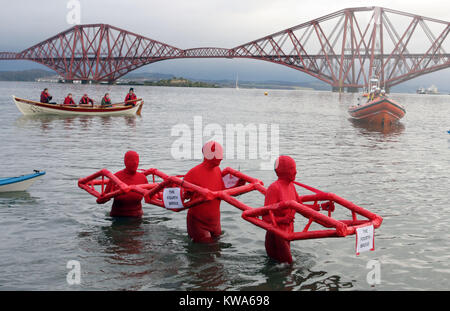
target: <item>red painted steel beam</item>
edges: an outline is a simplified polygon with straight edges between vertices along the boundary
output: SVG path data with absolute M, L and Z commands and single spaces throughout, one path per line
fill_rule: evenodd
M 313 76 L 335 87 L 365 87 L 373 70 L 381 79 L 381 83 L 389 87 L 420 75 L 450 67 L 450 56 L 444 51 L 450 48 L 448 38 L 450 23 L 445 21 L 379 7 L 359 7 L 344 9 L 266 36 L 231 49 L 212 47 L 197 48 L 184 50 L 110 25 L 100 24 L 77 25 L 18 53 L 0 52 L 0 60 L 23 59 L 38 62 L 54 70 L 67 80 L 78 80 L 114 81 L 129 72 L 147 64 L 170 59 L 191 58 L 248 58 L 262 60 L 286 66 Z M 429 45 L 422 51 L 412 51 L 413 38 L 421 30 L 429 40 Z M 440 33 L 434 33 L 428 24 L 441 26 L 445 29 Z M 372 14 L 366 26 L 363 19 L 360 14 Z M 397 28 L 402 28 L 406 18 L 408 27 L 400 33 Z M 394 21 L 398 16 L 403 18 L 402 24 L 398 24 Z

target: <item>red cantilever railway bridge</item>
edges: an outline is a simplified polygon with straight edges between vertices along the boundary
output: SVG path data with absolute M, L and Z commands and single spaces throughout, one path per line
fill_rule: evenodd
M 31 60 L 47 66 L 55 71 L 67 80 L 101 81 L 112 82 L 129 72 L 145 65 L 164 60 L 184 58 L 244 58 L 257 59 L 279 64 L 307 73 L 329 84 L 335 89 L 345 88 L 354 91 L 367 85 L 369 77 L 376 75 L 380 77 L 381 83 L 388 88 L 419 76 L 450 67 L 450 54 L 446 52 L 450 47 L 450 41 L 447 37 L 450 31 L 449 22 L 379 7 L 360 7 L 346 9 L 312 20 L 230 49 L 209 47 L 205 48 L 181 49 L 110 25 L 102 24 L 77 25 L 46 40 L 18 53 L 0 52 L 0 60 Z

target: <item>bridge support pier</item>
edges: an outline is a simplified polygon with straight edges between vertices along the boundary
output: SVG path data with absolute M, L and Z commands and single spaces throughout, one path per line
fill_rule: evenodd
M 344 88 L 342 87 L 332 86 L 332 92 L 337 92 L 341 93 L 344 92 Z
M 360 90 L 356 87 L 346 87 L 348 88 L 342 87 L 332 86 L 332 92 L 336 92 L 343 93 L 345 92 L 350 93 L 356 93 Z

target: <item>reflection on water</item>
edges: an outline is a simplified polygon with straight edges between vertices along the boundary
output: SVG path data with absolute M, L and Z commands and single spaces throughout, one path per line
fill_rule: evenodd
M 244 286 L 242 290 L 261 291 L 293 291 L 304 290 L 308 291 L 325 290 L 332 290 L 349 289 L 353 288 L 353 284 L 351 280 L 338 275 L 329 275 L 327 271 L 316 270 L 313 268 L 316 264 L 313 254 L 309 253 L 294 251 L 294 263 L 290 265 L 288 264 L 280 264 L 268 258 L 258 264 L 258 268 L 252 266 L 255 275 L 263 275 L 265 279 L 258 281 L 259 285 L 249 286 Z
M 205 290 L 212 290 L 217 288 L 221 288 L 226 281 L 227 276 L 224 265 L 219 259 L 221 256 L 222 249 L 230 247 L 230 245 L 219 241 L 209 244 L 200 244 L 189 241 L 184 245 L 186 252 L 186 256 L 188 261 L 187 270 L 189 271 L 190 277 L 189 287 L 192 289 Z
M 124 118 L 126 122 L 127 126 L 129 126 L 131 128 L 135 128 L 136 126 L 136 118 L 141 117 L 137 116 L 124 116 Z
M 362 134 L 373 132 L 379 133 L 383 134 L 387 136 L 393 136 L 398 135 L 404 132 L 405 128 L 404 124 L 401 122 L 396 122 L 392 124 L 388 124 L 384 125 L 376 123 L 372 123 L 362 120 L 352 118 L 348 118 L 352 126 L 360 130 Z
M 124 123 L 128 128 L 132 129 L 136 127 L 136 118 L 141 118 L 138 116 L 88 116 L 84 115 L 76 116 L 43 115 L 42 115 L 22 115 L 15 120 L 15 125 L 19 128 L 29 128 L 38 125 L 43 132 L 47 132 L 56 126 L 62 125 L 65 130 L 72 130 L 76 128 L 88 129 L 100 123 L 104 129 L 110 129 L 116 122 Z
M 24 203 L 33 204 L 37 203 L 37 199 L 30 194 L 29 192 L 25 191 L 18 191 L 16 192 L 6 192 L 4 193 L 0 192 L 0 204 L 13 204 L 17 206 L 19 206 Z
M 144 246 L 142 239 L 144 232 L 142 228 L 142 219 L 130 217 L 131 218 L 116 218 L 112 219 L 111 225 L 102 227 L 103 234 L 100 236 L 104 237 L 107 242 L 107 252 L 117 255 L 113 259 L 118 261 L 119 264 L 123 264 L 124 260 L 123 255 L 140 254 Z M 99 241 L 100 244 L 102 241 Z
M 334 291 L 346 289 L 350 289 L 354 286 L 351 282 L 343 280 L 340 276 L 336 275 L 332 275 L 323 279 L 301 287 L 300 290 L 309 290 L 313 291 L 322 290 L 329 290 Z M 322 277 L 326 272 L 312 272 L 306 276 L 305 280 L 314 279 L 318 277 Z M 295 280 L 300 283 L 301 283 L 301 280 Z

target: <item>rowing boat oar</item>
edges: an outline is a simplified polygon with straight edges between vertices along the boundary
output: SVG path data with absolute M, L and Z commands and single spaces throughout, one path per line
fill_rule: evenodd
M 141 113 L 142 107 L 144 103 L 144 101 L 141 101 L 141 103 L 137 111 L 136 110 L 136 115 L 141 116 Z

